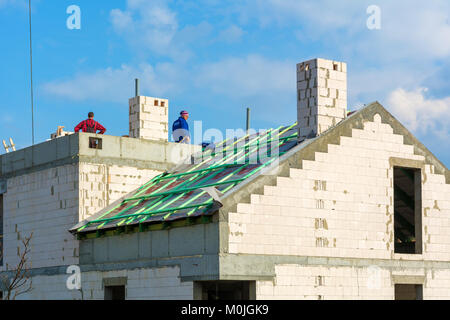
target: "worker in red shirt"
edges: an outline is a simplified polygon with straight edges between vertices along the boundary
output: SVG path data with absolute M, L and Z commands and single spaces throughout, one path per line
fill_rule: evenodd
M 75 132 L 80 132 L 78 131 L 82 130 L 82 132 L 93 133 L 97 133 L 98 129 L 100 131 L 99 134 L 103 134 L 106 132 L 106 128 L 104 128 L 101 124 L 96 121 L 94 121 L 94 114 L 93 112 L 89 112 L 88 117 L 88 119 L 81 122 L 74 128 Z

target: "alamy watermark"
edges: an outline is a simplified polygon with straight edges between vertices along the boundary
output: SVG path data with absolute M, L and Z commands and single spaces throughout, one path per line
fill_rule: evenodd
M 366 23 L 368 29 L 371 30 L 380 30 L 381 28 L 381 9 L 379 6 L 375 5 L 370 5 L 367 9 L 366 11 L 369 16 Z
M 70 15 L 67 19 L 66 24 L 68 29 L 71 30 L 75 30 L 73 29 L 80 30 L 81 28 L 81 10 L 79 6 L 75 5 L 71 5 L 67 7 L 66 13 Z
M 72 265 L 67 268 L 66 274 L 70 274 L 66 282 L 66 286 L 68 290 L 81 290 L 81 271 L 80 267 L 75 265 Z

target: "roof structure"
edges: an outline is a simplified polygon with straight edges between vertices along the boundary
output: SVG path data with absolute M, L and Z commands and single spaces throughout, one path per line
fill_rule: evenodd
M 109 207 L 98 215 L 92 220 L 84 222 L 71 230 L 79 233 L 90 233 L 123 227 L 165 222 L 195 217 L 212 215 L 220 204 L 216 201 L 219 196 L 251 177 L 259 174 L 281 156 L 298 144 L 298 131 L 297 124 L 295 124 L 244 136 L 240 138 L 234 138 L 223 141 L 211 149 L 206 148 L 203 152 L 193 155 L 188 164 L 181 164 L 170 172 L 166 172 L 157 176 L 129 195 Z
M 249 194 L 245 187 L 251 183 L 251 190 L 257 192 L 259 187 L 269 184 L 272 177 L 263 175 L 265 169 L 270 171 L 275 160 L 279 160 L 278 164 L 279 174 L 289 167 L 297 167 L 302 159 L 313 160 L 315 152 L 326 152 L 328 144 L 339 144 L 340 136 L 351 136 L 353 128 L 362 129 L 365 121 L 372 121 L 375 114 L 381 115 L 383 122 L 392 125 L 395 134 L 403 135 L 405 144 L 414 145 L 414 153 L 425 156 L 425 162 L 434 165 L 437 172 L 445 175 L 447 183 L 450 183 L 450 171 L 394 117 L 378 102 L 374 102 L 352 114 L 342 121 L 316 137 L 299 142 L 297 124 L 290 126 L 283 126 L 260 133 L 223 141 L 216 146 L 214 150 L 206 150 L 191 157 L 190 163 L 180 165 L 171 171 L 157 176 L 135 191 L 90 218 L 73 227 L 70 231 L 78 234 L 79 239 L 89 235 L 99 236 L 111 230 L 121 232 L 128 227 L 137 228 L 141 231 L 149 230 L 151 224 L 172 224 L 176 221 L 210 217 L 220 209 L 226 211 L 233 210 L 236 202 L 244 200 Z

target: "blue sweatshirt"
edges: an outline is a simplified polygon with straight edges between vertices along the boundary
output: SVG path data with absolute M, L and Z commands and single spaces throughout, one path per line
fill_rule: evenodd
M 174 141 L 176 142 L 180 142 L 184 137 L 189 136 L 189 126 L 187 122 L 184 118 L 180 117 L 173 123 L 173 124 L 172 128 Z

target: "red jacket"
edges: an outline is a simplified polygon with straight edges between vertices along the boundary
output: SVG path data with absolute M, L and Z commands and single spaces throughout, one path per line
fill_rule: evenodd
M 96 121 L 95 121 L 92 119 L 88 119 L 79 123 L 75 128 L 75 132 L 79 132 L 81 128 L 82 132 L 97 133 L 98 130 L 100 130 L 99 134 L 103 134 L 106 132 L 106 128 L 104 128 L 101 124 Z

